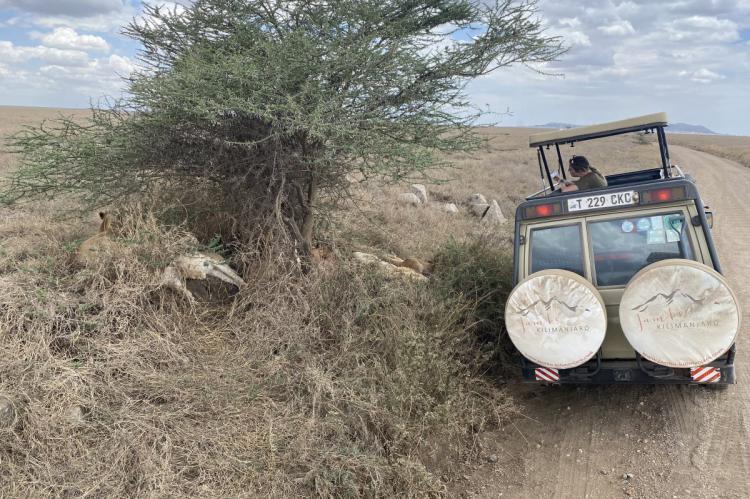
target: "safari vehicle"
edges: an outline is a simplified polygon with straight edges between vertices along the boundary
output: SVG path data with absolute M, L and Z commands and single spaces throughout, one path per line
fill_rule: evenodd
M 523 356 L 522 369 L 525 380 L 533 382 L 599 384 L 630 383 L 710 383 L 720 385 L 735 383 L 735 341 L 741 321 L 737 299 L 721 274 L 721 268 L 711 233 L 713 217 L 704 205 L 695 182 L 671 162 L 664 129 L 668 124 L 665 112 L 604 124 L 535 134 L 530 137 L 530 147 L 537 148 L 543 189 L 527 198 L 515 212 L 514 287 L 506 306 L 506 326 L 511 340 Z M 605 176 L 609 186 L 581 191 L 559 192 L 554 180 L 564 181 L 566 174 L 561 146 L 628 133 L 654 133 L 658 139 L 660 167 Z M 550 170 L 547 153 L 553 148 L 560 171 L 558 180 Z

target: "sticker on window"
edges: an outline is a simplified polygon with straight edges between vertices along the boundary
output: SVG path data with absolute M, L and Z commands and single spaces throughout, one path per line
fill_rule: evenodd
M 634 224 L 628 220 L 626 220 L 622 223 L 621 228 L 621 230 L 625 233 L 631 233 L 634 229 Z
M 637 221 L 637 229 L 639 232 L 648 231 L 651 226 L 650 222 L 648 218 L 642 218 Z
M 651 245 L 654 244 L 666 244 L 666 234 L 664 230 L 649 230 L 647 233 L 647 244 Z

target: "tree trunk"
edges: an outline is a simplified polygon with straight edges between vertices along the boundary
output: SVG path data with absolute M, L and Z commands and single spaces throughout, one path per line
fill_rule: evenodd
M 303 204 L 303 215 L 301 232 L 303 252 L 308 258 L 313 248 L 314 214 L 314 208 L 318 192 L 317 178 L 314 172 L 311 172 L 308 182 L 305 202 Z

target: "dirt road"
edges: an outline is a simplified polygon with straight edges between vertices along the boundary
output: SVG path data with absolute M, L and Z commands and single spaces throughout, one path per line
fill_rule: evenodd
M 610 386 L 581 388 L 562 386 L 514 388 L 527 417 L 511 431 L 487 436 L 483 447 L 488 461 L 468 477 L 467 495 L 474 497 L 526 498 L 531 497 L 568 498 L 608 498 L 625 497 L 656 498 L 750 498 L 750 375 L 746 367 L 750 361 L 750 285 L 747 281 L 750 268 L 750 169 L 727 160 L 681 147 L 672 147 L 672 160 L 696 178 L 704 200 L 715 212 L 714 236 L 725 274 L 732 284 L 743 305 L 743 329 L 737 344 L 737 384 L 722 392 L 699 386 Z

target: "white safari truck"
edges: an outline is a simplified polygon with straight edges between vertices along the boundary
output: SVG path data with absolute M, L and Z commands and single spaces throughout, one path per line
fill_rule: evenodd
M 706 210 L 695 182 L 670 161 L 664 128 L 668 125 L 665 112 L 609 123 L 531 135 L 530 146 L 538 149 L 539 167 L 544 189 L 521 202 L 515 215 L 514 288 L 506 304 L 505 319 L 509 337 L 523 356 L 522 370 L 525 379 L 532 382 L 593 384 L 642 383 L 694 383 L 722 385 L 734 383 L 735 340 L 741 324 L 738 301 L 723 276 L 711 233 L 713 215 Z M 627 133 L 656 133 L 660 158 L 659 167 L 606 176 L 608 187 L 562 192 L 554 188 L 566 180 L 566 166 L 560 146 Z M 559 172 L 550 172 L 550 162 L 556 160 Z

